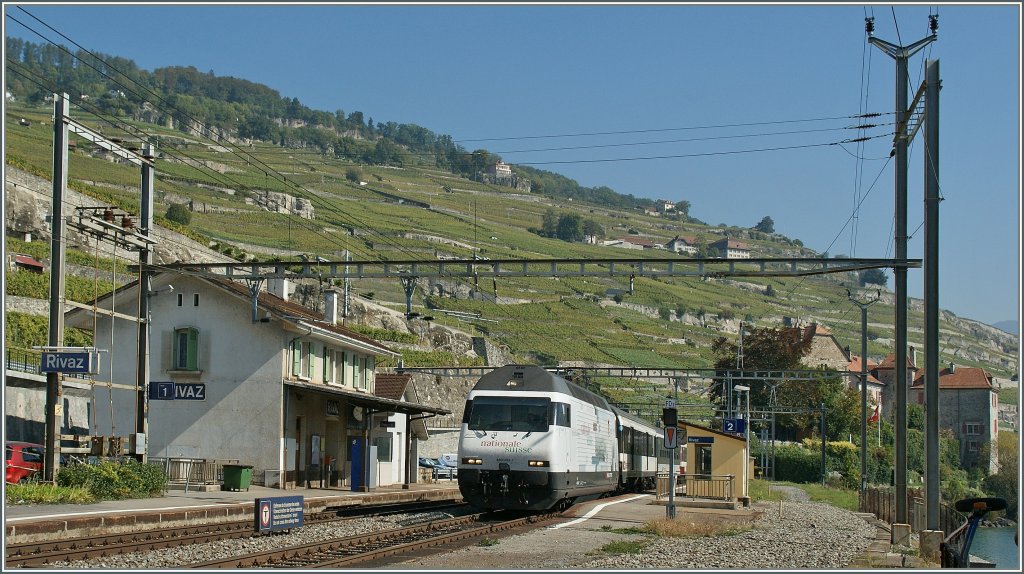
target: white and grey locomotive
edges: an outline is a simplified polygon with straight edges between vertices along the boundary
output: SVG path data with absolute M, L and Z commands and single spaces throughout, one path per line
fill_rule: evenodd
M 479 508 L 540 510 L 568 506 L 576 502 L 620 491 L 637 491 L 653 487 L 658 470 L 667 471 L 668 452 L 663 449 L 662 429 L 612 406 L 602 397 L 537 366 L 508 365 L 494 370 L 481 378 L 468 395 L 461 427 L 458 482 L 464 500 Z

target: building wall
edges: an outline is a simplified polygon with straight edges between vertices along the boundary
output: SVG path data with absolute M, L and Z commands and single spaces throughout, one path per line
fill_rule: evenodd
M 743 481 L 744 473 L 743 468 L 747 443 L 743 439 L 723 435 L 690 426 L 686 426 L 687 445 L 685 450 L 687 474 L 691 476 L 698 473 L 699 466 L 696 460 L 699 444 L 688 442 L 693 437 L 709 437 L 713 438 L 711 459 L 712 469 L 712 475 L 718 477 L 726 475 L 734 475 L 734 492 L 736 497 L 747 497 L 747 484 Z M 748 458 L 747 463 L 748 472 L 751 472 L 751 462 Z M 751 473 L 747 478 L 754 478 Z

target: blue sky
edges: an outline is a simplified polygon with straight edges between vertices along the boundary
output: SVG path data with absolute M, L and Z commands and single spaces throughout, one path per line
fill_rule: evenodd
M 893 257 L 893 162 L 887 162 L 893 126 L 883 125 L 866 133 L 877 137 L 862 144 L 829 145 L 858 136 L 856 114 L 882 112 L 877 124 L 893 122 L 895 68 L 893 60 L 865 41 L 864 16 L 875 17 L 875 37 L 905 46 L 928 35 L 928 14 L 939 13 L 938 39 L 910 61 L 910 94 L 922 83 L 924 58 L 939 59 L 943 85 L 940 116 L 940 307 L 988 323 L 1020 318 L 1020 5 L 1015 3 L 982 5 L 862 4 L 802 5 L 182 5 L 22 5 L 26 10 L 90 51 L 130 58 L 146 70 L 178 64 L 262 83 L 315 109 L 359 111 L 376 122 L 414 123 L 452 137 L 468 149 L 486 148 L 513 163 L 525 163 L 569 176 L 587 186 L 605 186 L 636 196 L 690 201 L 692 215 L 708 223 L 751 227 L 769 215 L 778 231 L 818 251 L 867 258 Z M 909 257 L 923 258 L 923 129 L 910 149 L 908 191 Z M 5 33 L 41 43 L 41 38 L 5 17 Z M 5 12 L 58 40 L 54 35 L 8 2 Z M 909 271 L 909 295 L 922 297 L 923 270 Z

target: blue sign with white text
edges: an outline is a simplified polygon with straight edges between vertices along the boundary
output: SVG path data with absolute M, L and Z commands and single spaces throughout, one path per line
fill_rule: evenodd
M 254 506 L 255 518 L 255 531 L 260 532 L 289 529 L 303 526 L 304 506 L 304 500 L 302 496 L 288 496 L 286 497 L 256 498 Z
M 180 383 L 156 381 L 151 381 L 149 391 L 149 400 L 206 400 L 206 391 L 204 383 Z
M 709 444 L 714 442 L 714 437 L 708 436 L 691 436 L 687 438 L 687 443 L 692 443 Z
M 74 373 L 97 374 L 99 366 L 98 354 L 91 352 L 86 351 L 82 352 L 42 352 L 41 359 L 40 371 L 45 372 Z
M 740 418 L 734 419 L 723 419 L 723 431 L 729 433 L 745 433 L 745 420 Z

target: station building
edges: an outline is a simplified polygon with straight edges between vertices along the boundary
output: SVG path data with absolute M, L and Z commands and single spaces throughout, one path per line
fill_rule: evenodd
M 399 355 L 379 342 L 337 324 L 338 291 L 324 291 L 325 312 L 319 314 L 290 300 L 290 285 L 286 279 L 270 280 L 253 298 L 249 286 L 219 277 L 156 273 L 146 294 L 141 293 L 138 282 L 130 283 L 65 316 L 65 325 L 93 331 L 95 347 L 106 350 L 93 390 L 93 425 L 101 435 L 131 435 L 136 428 L 139 333 L 137 321 L 140 295 L 149 297 L 149 372 L 147 380 L 148 427 L 145 439 L 148 458 L 184 458 L 252 465 L 254 483 L 287 488 L 311 482 L 368 491 L 375 486 L 416 481 L 416 443 L 427 438 L 423 418 L 450 413 L 446 409 L 410 402 L 408 379 L 391 376 L 378 394 L 378 360 Z

